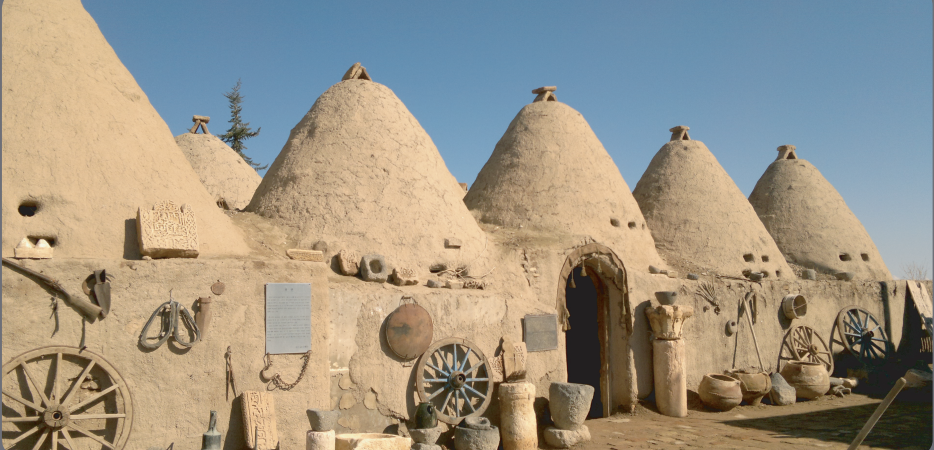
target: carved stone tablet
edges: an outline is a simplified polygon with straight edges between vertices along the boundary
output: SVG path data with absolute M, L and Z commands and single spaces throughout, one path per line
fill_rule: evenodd
M 248 448 L 258 450 L 276 450 L 279 440 L 276 425 L 276 418 L 273 398 L 269 393 L 252 391 L 244 391 L 241 396 L 243 416 L 243 427 Z
M 532 352 L 554 350 L 558 348 L 557 323 L 557 316 L 553 314 L 549 315 L 526 315 L 524 319 L 524 339 L 527 351 Z
M 190 206 L 186 205 L 179 207 L 172 201 L 163 201 L 158 203 L 150 210 L 139 208 L 136 221 L 138 241 L 142 255 L 154 258 L 169 258 L 173 257 L 196 258 L 199 253 L 199 244 L 195 216 Z
M 294 260 L 308 261 L 319 262 L 323 262 L 324 260 L 323 252 L 315 250 L 299 249 L 290 249 L 286 251 L 286 252 L 289 257 Z
M 504 336 L 502 345 L 503 371 L 505 380 L 510 382 L 524 380 L 526 377 L 526 344 L 522 342 L 517 343 L 511 340 L 508 336 Z

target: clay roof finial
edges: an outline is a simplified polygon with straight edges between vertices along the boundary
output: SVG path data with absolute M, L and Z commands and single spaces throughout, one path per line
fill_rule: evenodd
M 351 66 L 343 76 L 342 81 L 346 80 L 355 79 L 360 79 L 370 81 L 372 81 L 365 67 L 363 67 L 359 61 Z
M 210 122 L 210 117 L 206 116 L 193 115 L 192 121 L 194 122 L 194 126 L 190 129 L 190 133 L 196 134 L 198 128 L 201 127 L 203 134 L 211 135 L 210 134 L 206 125 Z
M 779 154 L 776 160 L 791 159 L 798 159 L 795 152 L 796 148 L 794 145 L 784 145 L 777 147 Z
M 532 94 L 537 94 L 537 97 L 532 102 L 549 101 L 557 101 L 555 96 L 554 91 L 556 91 L 556 86 L 545 86 L 532 90 Z
M 668 130 L 673 133 L 669 141 L 682 140 L 691 140 L 688 134 L 689 127 L 680 125 L 674 127 Z

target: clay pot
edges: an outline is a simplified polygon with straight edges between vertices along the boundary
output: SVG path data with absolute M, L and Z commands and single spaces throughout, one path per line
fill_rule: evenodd
M 743 399 L 747 404 L 755 406 L 760 404 L 762 397 L 769 393 L 772 387 L 771 379 L 767 373 L 748 373 L 740 371 L 733 371 L 725 374 L 740 381 L 740 385 Z
M 583 384 L 554 382 L 549 386 L 549 408 L 553 421 L 558 428 L 569 430 L 575 430 L 581 426 L 589 413 L 594 393 L 595 387 Z
M 673 305 L 676 301 L 677 295 L 678 293 L 674 291 L 660 291 L 655 293 L 656 298 L 660 305 Z
M 741 403 L 743 399 L 740 381 L 725 375 L 715 374 L 707 374 L 703 378 L 698 388 L 698 393 L 705 406 L 712 409 L 723 411 L 728 411 Z
M 417 406 L 415 417 L 415 428 L 420 429 L 428 429 L 438 427 L 438 422 L 436 410 L 432 404 L 427 402 L 422 402 Z
M 830 388 L 829 376 L 824 365 L 820 363 L 800 361 L 789 361 L 782 369 L 780 373 L 795 390 L 797 398 L 810 399 L 815 399 L 827 393 Z

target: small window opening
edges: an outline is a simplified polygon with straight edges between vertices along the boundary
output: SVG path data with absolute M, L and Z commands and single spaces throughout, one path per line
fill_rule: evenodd
M 38 209 L 38 203 L 31 201 L 26 201 L 21 203 L 18 209 L 19 215 L 26 217 L 33 217 Z
M 751 269 L 744 269 L 742 272 L 743 276 L 749 278 L 752 273 Z
M 50 247 L 55 247 L 57 244 L 57 239 L 53 236 L 27 236 L 31 243 L 35 245 L 39 239 L 44 239 L 48 243 Z
M 635 221 L 631 221 L 628 223 L 628 227 L 631 229 L 636 229 L 637 227 L 637 225 Z
M 748 262 L 752 262 L 754 261 L 754 257 L 753 254 L 749 253 L 743 255 L 744 261 Z
M 782 277 L 781 276 L 780 271 L 778 270 L 775 271 L 775 276 L 778 278 Z
M 861 259 L 864 261 L 869 261 L 869 255 L 866 253 L 861 253 Z
M 852 259 L 850 255 L 846 253 L 841 253 L 839 257 L 840 260 L 843 261 L 851 261 L 851 259 Z
M 764 278 L 768 278 L 769 275 L 768 271 L 764 270 L 761 270 L 762 277 Z
M 769 257 L 766 255 L 762 255 L 761 259 L 763 263 L 764 262 L 769 262 Z
M 611 218 L 610 222 L 612 226 L 617 227 L 621 226 L 620 225 L 620 221 L 619 220 L 615 218 Z
M 644 222 L 641 226 L 641 227 L 643 230 L 646 229 L 646 226 Z
M 795 152 L 790 152 L 786 158 L 790 160 L 797 159 L 794 153 Z

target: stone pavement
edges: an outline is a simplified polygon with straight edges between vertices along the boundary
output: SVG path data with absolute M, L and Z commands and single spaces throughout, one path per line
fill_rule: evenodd
M 727 412 L 708 412 L 695 402 L 689 403 L 689 415 L 684 418 L 675 418 L 659 415 L 653 403 L 641 402 L 634 415 L 620 414 L 606 418 L 586 421 L 592 436 L 591 442 L 575 446 L 573 450 L 677 449 L 692 448 L 733 449 L 787 449 L 791 448 L 830 449 L 845 449 L 856 435 L 881 401 L 881 397 L 853 394 L 842 398 L 828 396 L 812 401 L 802 401 L 791 406 L 780 407 L 764 404 L 757 406 L 744 405 Z M 930 399 L 904 391 L 886 411 L 859 449 L 930 449 L 932 444 L 932 404 Z

